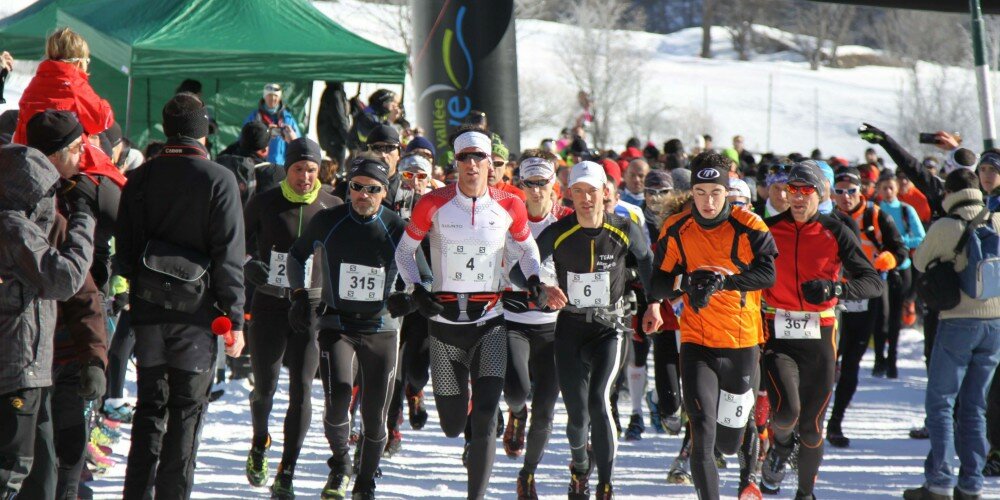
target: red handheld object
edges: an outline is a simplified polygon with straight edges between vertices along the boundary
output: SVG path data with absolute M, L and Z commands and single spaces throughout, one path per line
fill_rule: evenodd
M 215 335 L 222 336 L 227 347 L 233 346 L 235 342 L 232 332 L 232 321 L 227 317 L 221 316 L 212 321 L 211 327 L 212 331 Z

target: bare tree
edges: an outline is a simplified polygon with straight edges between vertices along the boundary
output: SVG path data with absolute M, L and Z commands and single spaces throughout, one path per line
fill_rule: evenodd
M 731 37 L 733 49 L 737 52 L 739 60 L 748 61 L 753 49 L 753 37 L 754 31 L 753 26 L 774 2 L 767 0 L 732 0 L 720 17 Z
M 711 45 L 712 41 L 711 32 L 712 26 L 715 20 L 715 13 L 717 5 L 717 0 L 702 0 L 702 39 L 701 58 L 713 58 Z
M 918 142 L 918 134 L 922 132 L 934 132 L 940 130 L 960 133 L 963 137 L 963 142 L 972 146 L 974 150 L 981 141 L 981 133 L 978 116 L 979 110 L 974 78 L 970 67 L 945 66 L 920 63 L 911 68 L 906 85 L 902 88 L 898 99 L 900 122 L 897 139 L 903 144 L 914 149 L 923 148 Z
M 971 60 L 971 46 L 968 33 L 966 15 L 946 14 L 898 9 L 886 9 L 871 31 L 877 44 L 884 50 L 912 69 L 920 60 L 946 65 L 963 64 Z M 995 26 L 995 21 L 991 21 L 987 26 Z
M 563 85 L 551 85 L 537 79 L 537 75 L 530 72 L 522 72 L 518 80 L 519 104 L 520 109 L 519 118 L 519 124 L 522 134 L 533 129 L 545 127 L 550 128 L 553 123 L 567 123 L 571 118 L 570 114 L 574 104 L 573 96 L 566 93 Z
M 642 100 L 642 84 L 641 79 L 637 84 L 636 91 L 630 100 L 625 120 L 632 137 L 641 138 L 645 141 L 653 140 L 653 136 L 658 137 L 666 135 L 672 131 L 668 124 L 667 118 L 671 108 L 663 102 Z
M 849 5 L 833 4 L 810 2 L 800 0 L 787 4 L 795 10 L 790 13 L 796 34 L 794 38 L 794 49 L 805 57 L 809 61 L 811 70 L 817 70 L 822 63 L 826 62 L 833 66 L 837 66 L 837 51 L 839 46 L 843 44 L 850 30 L 856 11 L 856 7 Z
M 625 0 L 576 0 L 567 12 L 564 22 L 577 28 L 575 34 L 563 41 L 564 64 L 575 87 L 585 92 L 590 96 L 593 121 L 592 137 L 596 147 L 605 148 L 609 141 L 615 115 L 619 114 L 629 96 L 635 93 L 637 75 L 642 73 L 643 59 L 624 37 L 616 36 L 611 30 L 631 27 L 625 22 L 640 23 L 642 18 L 629 11 L 630 4 Z

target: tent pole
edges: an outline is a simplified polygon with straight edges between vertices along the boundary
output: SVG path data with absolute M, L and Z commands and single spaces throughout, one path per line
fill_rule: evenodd
M 127 98 L 126 105 L 126 116 L 125 131 L 124 136 L 129 137 L 130 128 L 131 122 L 131 116 L 133 97 L 133 82 L 134 84 L 133 76 L 130 74 L 128 78 Z
M 984 23 L 980 4 L 980 0 L 969 0 L 970 10 L 972 17 L 971 23 L 972 31 L 972 40 L 981 116 L 984 150 L 993 149 L 997 134 L 994 115 L 989 66 L 985 58 L 985 34 Z

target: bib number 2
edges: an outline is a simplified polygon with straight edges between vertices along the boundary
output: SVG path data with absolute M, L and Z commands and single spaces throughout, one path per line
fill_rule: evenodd
M 268 284 L 277 287 L 288 287 L 289 285 L 287 274 L 287 253 L 272 251 L 270 255 L 270 260 L 268 280 Z M 311 255 L 305 264 L 305 276 L 304 281 L 308 287 L 311 280 L 312 259 Z

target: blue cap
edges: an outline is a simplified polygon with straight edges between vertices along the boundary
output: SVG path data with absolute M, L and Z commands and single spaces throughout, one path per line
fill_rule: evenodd
M 416 136 L 410 140 L 406 147 L 405 152 L 409 153 L 416 149 L 426 149 L 431 152 L 432 156 L 436 157 L 436 151 L 434 146 L 431 141 L 426 138 L 422 136 Z

